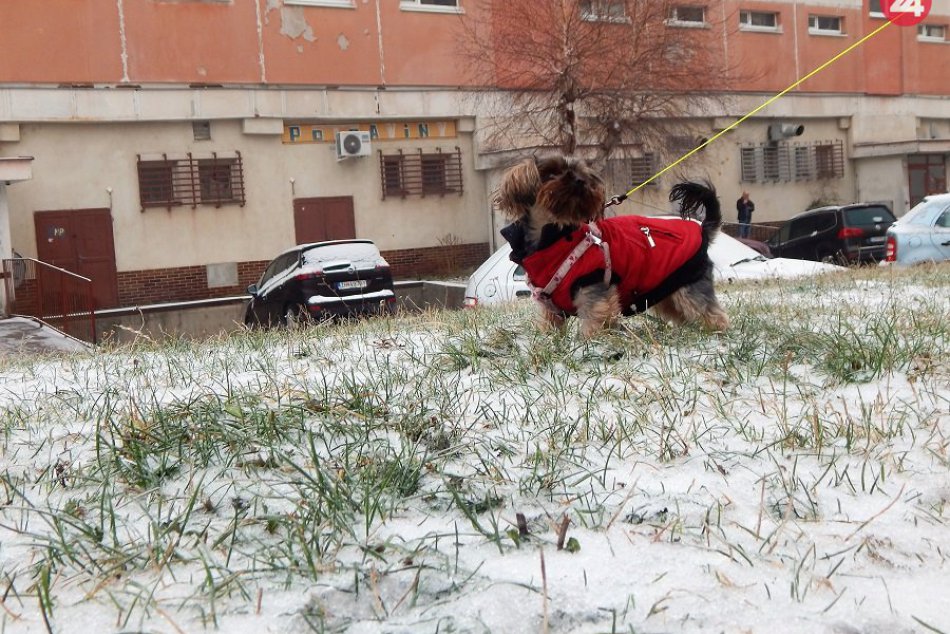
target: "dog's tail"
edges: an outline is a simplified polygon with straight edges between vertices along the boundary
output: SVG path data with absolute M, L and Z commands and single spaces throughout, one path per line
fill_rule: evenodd
M 701 206 L 704 210 L 704 215 L 702 221 L 702 226 L 710 235 L 719 229 L 722 223 L 722 214 L 719 201 L 715 189 L 711 183 L 682 182 L 677 184 L 672 188 L 669 198 L 670 202 L 680 202 L 681 216 L 685 218 L 692 218 Z

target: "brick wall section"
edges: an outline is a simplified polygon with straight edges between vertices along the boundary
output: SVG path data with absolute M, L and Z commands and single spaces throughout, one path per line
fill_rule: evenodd
M 461 275 L 469 273 L 486 259 L 490 254 L 488 243 L 471 243 L 424 248 L 385 251 L 381 253 L 389 263 L 395 280 L 404 279 Z
M 258 281 L 268 261 L 238 262 L 238 285 L 231 287 L 208 288 L 206 266 L 194 266 L 147 270 L 118 272 L 117 276 L 119 303 L 120 307 L 245 295 L 247 286 Z M 487 242 L 426 248 L 386 251 L 382 253 L 390 264 L 395 280 L 437 276 L 465 275 L 482 263 L 490 255 Z
M 133 271 L 117 272 L 119 306 L 129 306 L 215 298 L 240 295 L 245 294 L 248 285 L 257 281 L 267 264 L 267 261 L 238 262 L 238 286 L 207 288 L 207 271 L 205 266 L 195 266 Z

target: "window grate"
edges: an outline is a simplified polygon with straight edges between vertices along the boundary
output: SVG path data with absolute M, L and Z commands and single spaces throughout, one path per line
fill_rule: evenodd
M 784 142 L 740 146 L 740 182 L 755 183 L 790 181 L 809 181 L 844 177 L 844 155 L 843 142 L 839 140 L 789 144 Z
M 219 156 L 216 152 L 205 158 L 198 158 L 190 153 L 180 158 L 171 158 L 163 154 L 161 159 L 144 159 L 139 154 L 137 166 L 141 209 L 164 207 L 168 209 L 179 206 L 213 205 L 218 208 L 223 204 L 237 204 L 244 206 L 246 202 L 242 155 L 236 151 L 234 156 Z
M 625 191 L 629 188 L 641 185 L 653 177 L 656 171 L 657 160 L 655 153 L 647 152 L 640 157 L 609 159 L 607 167 L 608 181 L 616 191 Z M 648 186 L 658 186 L 657 180 L 652 180 Z
M 460 148 L 456 147 L 454 152 L 443 152 L 438 148 L 433 152 L 424 152 L 421 148 L 415 153 L 405 154 L 401 149 L 395 154 L 384 154 L 379 150 L 382 198 L 417 196 L 424 197 L 434 195 L 442 196 L 452 193 L 463 194 L 463 180 Z

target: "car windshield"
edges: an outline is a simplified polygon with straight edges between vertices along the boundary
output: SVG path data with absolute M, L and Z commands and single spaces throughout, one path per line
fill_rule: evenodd
M 939 202 L 935 200 L 925 200 L 917 205 L 901 218 L 898 222 L 903 225 L 929 226 L 933 225 L 936 218 L 947 205 L 947 201 Z
M 359 267 L 375 266 L 380 261 L 380 254 L 375 244 L 367 242 L 348 242 L 346 243 L 319 245 L 304 251 L 302 257 L 302 264 L 323 266 L 344 261 Z
M 845 209 L 845 218 L 847 226 L 870 226 L 878 224 L 890 224 L 894 222 L 895 218 L 888 208 L 881 206 L 869 206 L 849 209 Z

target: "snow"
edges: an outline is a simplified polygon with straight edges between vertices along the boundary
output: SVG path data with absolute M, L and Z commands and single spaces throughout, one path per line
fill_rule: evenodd
M 355 400 L 379 400 L 407 416 L 414 405 L 450 436 L 412 499 L 366 530 L 365 542 L 342 547 L 322 561 L 325 571 L 312 580 L 277 574 L 246 575 L 246 590 L 208 596 L 203 580 L 228 577 L 227 567 L 204 569 L 195 558 L 160 570 L 155 563 L 94 584 L 67 565 L 52 580 L 54 631 L 267 632 L 338 631 L 354 634 L 437 632 L 657 632 L 882 633 L 950 630 L 950 456 L 950 383 L 944 339 L 917 356 L 914 364 L 851 382 L 829 380 L 818 359 L 788 357 L 786 373 L 746 372 L 739 381 L 723 365 L 724 349 L 742 344 L 699 335 L 690 347 L 667 347 L 646 337 L 628 342 L 622 359 L 611 357 L 611 343 L 561 342 L 573 350 L 551 365 L 531 360 L 534 344 L 552 345 L 552 336 L 534 335 L 530 308 L 511 307 L 475 335 L 454 329 L 437 312 L 418 317 L 402 331 L 382 320 L 364 330 L 317 331 L 245 344 L 240 339 L 170 351 L 131 348 L 0 365 L 0 632 L 46 632 L 34 585 L 47 523 L 23 508 L 59 509 L 70 499 L 97 495 L 77 484 L 97 459 L 97 433 L 122 418 L 148 425 L 147 403 L 199 405 L 227 395 L 256 393 L 269 402 L 294 402 L 295 394 L 347 396 L 349 405 L 329 413 L 306 409 L 306 425 L 362 419 Z M 160 538 L 152 514 L 171 519 L 199 482 L 217 512 L 194 512 L 212 536 L 192 549 L 220 563 L 229 542 L 213 543 L 230 521 L 234 499 L 266 499 L 272 516 L 303 512 L 287 469 L 255 471 L 217 463 L 188 471 L 160 486 L 169 506 L 154 512 L 150 491 L 127 491 L 115 501 L 125 538 L 144 546 Z M 805 333 L 864 326 L 835 323 L 837 306 L 862 306 L 901 322 L 936 302 L 950 313 L 946 287 L 882 279 L 728 288 L 722 296 L 727 309 L 754 320 L 754 302 L 786 303 Z M 502 546 L 477 530 L 455 504 L 446 482 L 458 482 L 459 495 L 499 496 L 477 519 L 484 528 L 498 521 Z M 470 335 L 485 353 L 460 366 L 450 351 L 464 346 Z M 818 420 L 841 433 L 816 446 L 806 440 Z M 576 552 L 557 549 L 557 527 L 566 515 Z M 400 447 L 393 431 L 367 429 L 377 447 Z M 525 514 L 530 534 L 517 542 L 505 532 L 516 527 L 516 513 Z M 317 447 L 323 468 L 339 460 L 340 448 Z M 511 332 L 515 356 L 490 357 Z M 253 444 L 237 456 L 267 458 L 270 448 Z M 241 534 L 234 560 L 247 551 L 256 532 Z M 69 466 L 60 487 L 47 471 L 61 463 Z M 114 398 L 112 422 L 92 413 Z M 446 402 L 430 403 L 420 389 L 428 386 Z M 540 483 L 551 472 L 559 477 L 555 487 Z M 291 456 L 307 456 L 307 447 L 290 447 Z M 389 399 L 362 387 L 392 390 Z

